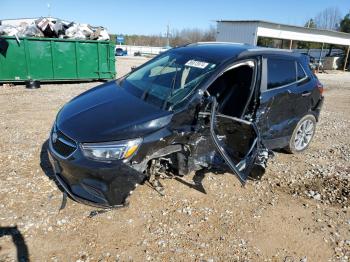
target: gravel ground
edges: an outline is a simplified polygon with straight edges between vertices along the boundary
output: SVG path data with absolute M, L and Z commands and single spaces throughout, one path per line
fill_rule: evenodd
M 166 194 L 163 198 L 147 185 L 139 186 L 130 199 L 130 207 L 104 212 L 77 203 L 69 199 L 66 207 L 59 211 L 62 200 L 62 193 L 53 179 L 46 152 L 48 134 L 56 114 L 62 105 L 78 94 L 98 84 L 92 83 L 43 85 L 39 90 L 27 90 L 22 86 L 0 88 L 0 261 L 12 261 L 19 257 L 23 262 L 27 258 L 33 261 L 226 261 L 349 261 L 350 253 L 350 182 L 350 73 L 319 75 L 327 88 L 325 92 L 326 99 L 316 136 L 309 149 L 303 154 L 293 155 L 279 153 L 271 160 L 266 173 L 260 181 L 250 181 L 243 189 L 231 174 L 218 175 L 207 172 L 202 182 L 203 188 L 193 182 L 193 175 L 186 176 L 181 183 L 176 180 L 164 180 Z M 132 65 L 143 63 L 143 58 L 120 58 L 117 64 L 118 76 L 126 73 Z

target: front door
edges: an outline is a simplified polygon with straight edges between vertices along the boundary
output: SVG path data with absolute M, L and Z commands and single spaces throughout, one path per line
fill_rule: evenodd
M 245 183 L 254 165 L 258 155 L 260 144 L 259 134 L 254 123 L 230 116 L 217 113 L 218 104 L 215 98 L 213 96 L 212 101 L 210 117 L 210 131 L 211 137 L 216 148 L 219 153 L 225 161 L 226 163 L 242 184 L 246 184 Z

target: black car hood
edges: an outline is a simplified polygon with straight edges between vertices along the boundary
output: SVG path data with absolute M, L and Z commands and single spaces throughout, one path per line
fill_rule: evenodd
M 130 138 L 141 137 L 163 127 L 170 122 L 171 117 L 171 113 L 149 104 L 118 86 L 115 80 L 96 87 L 78 96 L 65 105 L 57 116 L 56 127 L 66 135 L 79 142 L 101 142 L 121 140 Z

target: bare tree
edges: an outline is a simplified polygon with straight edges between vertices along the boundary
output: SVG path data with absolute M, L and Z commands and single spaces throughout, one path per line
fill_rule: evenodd
M 180 46 L 181 45 L 186 44 L 186 42 L 181 36 L 181 34 L 179 30 L 173 29 L 170 35 L 171 37 L 170 41 L 170 45 L 174 47 L 176 46 Z
M 320 12 L 315 18 L 314 20 L 317 26 L 317 28 L 323 29 L 336 30 L 338 29 L 340 21 L 341 21 L 341 13 L 337 7 L 329 7 Z
M 173 30 L 172 34 L 171 35 L 171 45 L 173 46 L 177 46 L 185 44 L 198 42 L 209 41 L 215 41 L 216 39 L 216 29 L 214 26 L 210 26 L 208 29 L 204 30 L 198 29 L 199 28 L 184 29 L 180 31 L 178 30 Z
M 193 29 L 183 29 L 180 34 L 183 39 L 187 42 L 192 43 L 201 41 L 203 35 L 203 31 L 197 28 Z
M 216 27 L 212 26 L 205 30 L 195 28 L 191 28 L 179 30 L 173 29 L 170 33 L 170 45 L 174 47 L 190 43 L 205 41 L 215 41 L 216 35 Z M 128 45 L 133 45 L 154 46 L 163 46 L 167 45 L 167 39 L 165 35 L 160 34 L 158 35 L 125 35 L 125 43 Z
M 311 28 L 317 28 L 317 26 L 314 20 L 315 19 L 310 19 L 305 23 L 304 27 Z
M 208 30 L 205 31 L 203 37 L 202 41 L 216 41 L 217 30 L 215 26 L 211 25 Z

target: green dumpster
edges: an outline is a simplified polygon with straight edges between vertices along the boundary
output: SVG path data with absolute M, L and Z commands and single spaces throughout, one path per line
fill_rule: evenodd
M 114 79 L 116 75 L 115 66 L 114 44 L 108 41 L 79 40 L 44 38 L 19 38 L 3 36 L 8 45 L 6 52 L 1 52 L 0 57 L 0 82 L 19 82 L 31 79 L 42 81 L 72 81 L 103 80 Z

